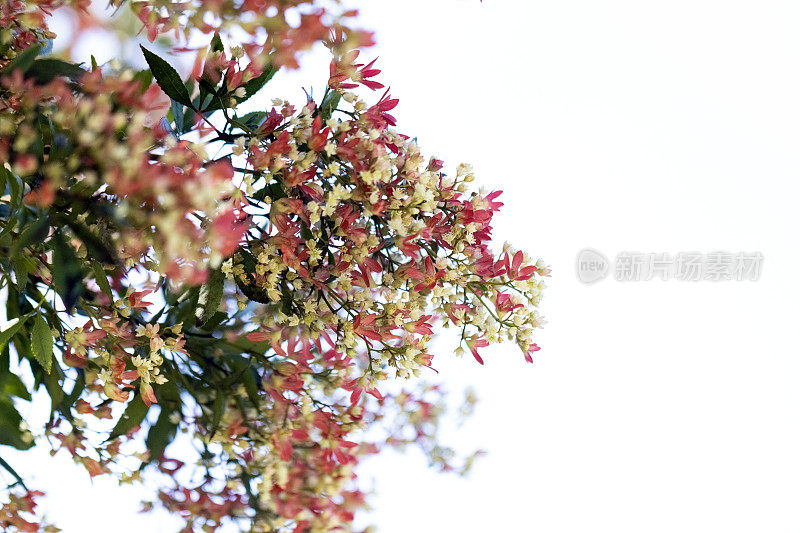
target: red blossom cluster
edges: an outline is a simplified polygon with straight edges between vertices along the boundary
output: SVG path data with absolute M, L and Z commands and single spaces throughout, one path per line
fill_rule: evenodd
M 245 38 L 239 37 L 240 45 L 252 65 L 263 65 L 263 60 L 268 56 L 272 65 L 299 68 L 298 55 L 321 42 L 329 42 L 335 50 L 345 51 L 373 44 L 372 33 L 350 27 L 350 22 L 357 14 L 356 10 L 341 9 L 339 0 L 333 0 L 327 3 L 315 0 L 191 0 L 180 2 L 165 0 L 132 1 L 132 8 L 141 22 L 149 40 L 153 41 L 161 34 L 172 32 L 179 40 L 187 40 L 195 32 L 206 34 L 223 34 L 234 29 Z M 111 5 L 122 5 L 122 0 L 112 0 Z
M 36 499 L 44 495 L 42 491 L 25 490 L 20 491 L 10 491 L 8 495 L 8 501 L 3 503 L 0 507 L 0 524 L 4 529 L 4 531 L 10 530 L 22 533 L 30 533 L 58 531 L 57 529 L 43 521 L 39 520 L 35 517 L 37 505 Z
M 91 203 L 100 198 L 112 198 L 118 207 L 118 230 L 112 234 L 120 260 L 138 264 L 151 260 L 174 279 L 200 283 L 205 279 L 205 260 L 217 261 L 234 250 L 246 228 L 240 223 L 242 202 L 234 195 L 233 170 L 226 161 L 207 164 L 190 144 L 184 141 L 166 144 L 158 155 L 151 150 L 165 135 L 148 123 L 147 114 L 166 111 L 164 95 L 155 84 L 143 91 L 140 81 L 103 76 L 98 70 L 81 75 L 81 93 L 76 94 L 65 79 L 59 77 L 45 85 L 37 84 L 35 79 L 23 79 L 19 71 L 3 80 L 3 86 L 12 96 L 0 101 L 0 158 L 10 164 L 12 171 L 23 179 L 38 179 L 26 196 L 26 203 L 43 207 L 54 207 L 76 201 Z M 77 133 L 73 135 L 54 133 L 47 157 L 37 154 L 36 110 L 44 101 L 56 110 L 49 118 L 54 131 Z M 197 222 L 197 212 L 214 218 L 204 227 Z M 85 193 L 83 198 L 75 198 L 71 191 L 78 183 Z

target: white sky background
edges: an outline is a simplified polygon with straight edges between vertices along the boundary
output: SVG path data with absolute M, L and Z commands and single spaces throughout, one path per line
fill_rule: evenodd
M 451 391 L 472 383 L 482 400 L 476 415 L 450 441 L 467 450 L 481 447 L 489 452 L 466 479 L 430 473 L 420 455 L 390 455 L 368 462 L 362 476 L 378 490 L 370 520 L 386 533 L 524 531 L 542 533 L 627 532 L 796 532 L 800 526 L 800 354 L 797 346 L 800 249 L 798 199 L 800 123 L 800 3 L 793 1 L 630 0 L 486 1 L 471 0 L 358 1 L 364 26 L 376 30 L 379 44 L 367 56 L 379 55 L 380 80 L 391 84 L 400 130 L 417 137 L 425 152 L 445 159 L 451 172 L 460 161 L 473 163 L 482 184 L 505 191 L 494 235 L 547 260 L 554 270 L 542 306 L 549 322 L 539 335 L 536 365 L 527 365 L 514 346 L 484 350 L 485 368 L 467 357 L 456 361 L 443 338 L 435 365 Z M 758 282 L 619 282 L 609 279 L 588 287 L 575 278 L 575 254 L 588 245 L 612 257 L 619 252 L 760 251 L 766 259 Z M 68 533 L 172 531 L 171 527 L 136 514 L 137 497 L 47 458 L 29 471 L 51 491 L 50 514 Z M 266 89 L 264 98 L 298 96 L 297 76 L 288 76 Z M 313 80 L 318 93 L 327 78 L 325 62 L 310 60 L 302 79 Z

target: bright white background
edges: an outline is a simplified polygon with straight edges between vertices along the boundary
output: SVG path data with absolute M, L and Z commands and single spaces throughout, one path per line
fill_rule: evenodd
M 382 76 L 402 102 L 396 111 L 401 131 L 417 136 L 424 150 L 446 160 L 452 171 L 459 161 L 473 163 L 483 184 L 506 191 L 494 235 L 547 260 L 554 270 L 542 307 L 549 321 L 537 340 L 543 348 L 532 367 L 511 347 L 485 351 L 486 366 L 451 357 L 443 339 L 435 365 L 451 391 L 473 384 L 483 401 L 473 419 L 449 440 L 467 450 L 479 447 L 489 451 L 466 480 L 428 472 L 420 455 L 390 455 L 367 464 L 362 476 L 378 490 L 369 520 L 385 533 L 529 531 L 538 533 L 629 532 L 798 532 L 800 526 L 800 352 L 798 348 L 800 251 L 798 201 L 800 170 L 800 4 L 795 1 L 623 0 L 503 1 L 499 0 L 360 1 L 364 26 L 376 29 Z M 603 282 L 587 287 L 575 277 L 575 254 L 588 245 L 612 257 L 618 252 L 761 251 L 766 259 L 758 282 Z M 136 495 L 97 480 L 92 486 L 85 473 L 44 458 L 29 472 L 51 491 L 50 514 L 68 533 L 172 531 L 167 525 L 136 515 Z M 306 77 L 321 88 L 326 66 L 311 59 Z M 298 93 L 289 76 L 282 87 Z M 268 97 L 299 95 L 268 91 Z

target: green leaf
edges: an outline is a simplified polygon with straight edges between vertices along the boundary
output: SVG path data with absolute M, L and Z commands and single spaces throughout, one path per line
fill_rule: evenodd
M 181 123 L 179 133 L 185 133 L 189 131 L 193 128 L 195 124 L 196 118 L 198 114 L 191 110 L 186 110 L 184 113 L 182 125 Z
M 205 324 L 219 309 L 222 298 L 225 278 L 225 276 L 220 269 L 216 269 L 209 272 L 208 281 L 201 287 L 198 298 L 198 306 L 195 312 L 195 315 L 201 325 Z
M 37 44 L 31 46 L 20 53 L 16 57 L 0 70 L 0 76 L 8 75 L 19 69 L 24 73 L 26 72 L 42 49 L 41 45 Z
M 28 225 L 24 228 L 19 236 L 12 245 L 9 253 L 12 257 L 16 256 L 25 248 L 32 243 L 39 243 L 43 242 L 49 233 L 50 223 L 49 217 L 45 214 Z
M 274 76 L 278 69 L 271 65 L 267 65 L 263 73 L 238 87 L 245 89 L 245 97 L 235 97 L 238 105 L 247 100 L 257 93 Z M 206 82 L 206 86 L 201 85 L 205 92 L 212 93 L 212 100 L 201 108 L 206 112 L 214 111 L 220 109 L 225 105 L 227 105 L 228 99 L 224 91 L 220 91 L 224 94 L 217 93 L 213 87 L 210 87 L 210 83 Z
M 7 345 L 4 347 L 0 348 L 0 384 L 3 384 L 9 375 L 11 374 L 10 369 L 10 351 Z
M 125 410 L 110 434 L 108 441 L 127 433 L 137 426 L 141 425 L 145 418 L 150 407 L 145 404 L 141 397 L 137 394 L 128 404 Z
M 180 133 L 185 133 L 183 130 L 185 107 L 173 100 L 171 102 L 171 109 L 174 125 L 175 123 L 175 129 Z
M 199 287 L 192 287 L 185 292 L 179 299 L 178 305 L 173 308 L 175 314 L 174 323 L 182 322 L 185 328 L 193 327 L 196 321 L 196 317 L 194 313 L 198 305 Z
M 201 328 L 208 331 L 213 331 L 229 318 L 227 313 L 222 311 L 218 311 L 212 315 L 206 322 L 202 324 Z
M 20 318 L 15 318 L 7 323 L 0 332 L 0 349 L 3 349 L 24 323 L 28 318 L 28 316 L 24 316 Z
M 175 436 L 179 425 L 174 423 L 170 419 L 174 411 L 169 409 L 162 405 L 157 421 L 149 429 L 145 443 L 147 448 L 150 453 L 148 462 L 158 460 L 162 455 L 166 447 L 171 443 Z
M 8 170 L 1 166 L 0 169 L 5 175 L 6 181 L 10 194 L 10 203 L 13 209 L 18 208 L 21 204 L 24 190 L 24 186 L 20 178 Z
M 94 234 L 86 225 L 78 221 L 65 216 L 61 216 L 57 219 L 63 224 L 67 224 L 77 237 L 82 241 L 91 257 L 104 264 L 115 264 L 117 261 L 114 253 L 103 241 L 99 236 Z
M 255 112 L 250 112 L 238 118 L 238 122 L 243 124 L 252 129 L 256 129 L 263 122 L 267 115 L 267 113 L 263 111 L 253 111 Z
M 24 432 L 19 428 L 23 418 L 16 409 L 12 401 L 9 397 L 0 396 L 0 445 L 7 445 L 22 450 L 30 449 L 33 445 L 32 439 L 29 441 L 23 438 Z
M 43 58 L 34 60 L 25 73 L 25 76 L 34 80 L 39 84 L 46 84 L 50 82 L 57 76 L 63 76 L 76 83 L 86 72 L 83 68 L 78 65 L 53 58 Z
M 18 397 L 29 402 L 31 399 L 31 395 L 22 381 L 16 374 L 11 373 L 8 374 L 2 387 L 0 387 L 0 392 L 9 396 Z
M 228 103 L 228 95 L 223 87 L 216 88 L 207 78 L 202 78 L 199 82 L 200 93 L 199 93 L 201 105 L 200 108 L 206 113 L 227 107 Z
M 254 406 L 258 407 L 260 405 L 258 393 L 258 383 L 260 378 L 255 368 L 249 367 L 242 377 L 242 382 L 245 388 L 248 397 Z
M 133 76 L 133 80 L 138 81 L 140 84 L 142 91 L 146 91 L 150 86 L 153 80 L 153 76 L 152 72 L 148 69 L 143 70 L 139 71 Z
M 254 301 L 261 303 L 273 303 L 266 291 L 258 287 L 251 282 L 247 283 L 243 282 L 239 276 L 235 276 L 235 281 L 238 287 L 246 297 Z M 241 249 L 236 253 L 237 260 L 240 259 L 246 273 L 254 273 L 257 262 L 254 256 L 247 250 Z
M 17 255 L 12 260 L 14 272 L 15 272 L 16 282 L 19 288 L 24 291 L 27 285 L 29 276 L 30 273 L 35 272 L 37 266 L 33 262 L 31 259 L 24 255 Z
M 292 304 L 294 301 L 292 297 L 292 292 L 288 285 L 282 281 L 281 284 L 281 296 L 282 310 L 284 314 L 291 315 L 292 313 Z
M 171 106 L 166 118 L 174 124 L 174 132 L 179 135 L 185 133 L 190 130 L 193 124 L 192 118 L 194 114 L 191 109 L 188 109 L 176 101 L 171 99 Z M 191 78 L 184 83 L 187 93 L 191 95 L 194 91 L 194 80 Z
M 212 414 L 211 435 L 213 436 L 216 432 L 224 414 L 227 409 L 227 394 L 220 390 L 217 390 L 215 399 L 212 406 Z
M 33 326 L 31 344 L 33 356 L 36 360 L 48 374 L 51 372 L 53 359 L 53 350 L 54 340 L 49 326 L 45 320 L 41 315 L 36 315 Z
M 331 118 L 333 112 L 337 107 L 341 98 L 341 93 L 336 90 L 331 90 L 324 98 L 319 107 L 319 114 L 324 122 Z
M 84 290 L 83 283 L 82 261 L 78 259 L 72 246 L 65 241 L 62 233 L 56 233 L 53 238 L 53 279 L 55 287 L 65 306 L 67 312 L 71 314 L 78 299 Z
M 140 45 L 145 58 L 158 85 L 172 99 L 188 107 L 193 108 L 190 96 L 177 71 L 164 60 Z
M 107 275 L 103 267 L 96 261 L 92 261 L 91 265 L 93 270 L 95 280 L 102 291 L 108 297 L 113 301 L 114 299 L 113 293 L 110 285 L 108 281 Z

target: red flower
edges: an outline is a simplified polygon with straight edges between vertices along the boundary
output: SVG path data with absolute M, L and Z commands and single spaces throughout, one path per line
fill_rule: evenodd
M 342 387 L 344 390 L 351 391 L 350 402 L 354 405 L 357 403 L 363 391 L 365 391 L 379 400 L 383 400 L 383 397 L 378 390 L 373 387 L 367 386 L 368 385 L 363 386 L 359 384 L 360 379 L 356 378 L 346 383 Z
M 132 310 L 139 310 L 146 311 L 152 303 L 144 300 L 145 297 L 154 292 L 153 290 L 144 290 L 142 291 L 136 291 L 131 293 L 128 297 L 129 305 Z
M 488 341 L 481 337 L 476 337 L 474 336 L 466 339 L 466 343 L 472 354 L 479 363 L 483 365 L 484 361 L 483 360 L 478 353 L 477 348 L 481 347 L 485 347 L 489 345 Z
M 533 363 L 533 359 L 532 356 L 535 352 L 540 350 L 541 349 L 536 343 L 532 343 L 527 350 L 524 355 L 525 360 L 530 363 Z
M 537 267 L 532 265 L 520 269 L 524 258 L 524 255 L 522 251 L 517 251 L 511 260 L 507 252 L 504 257 L 506 275 L 507 274 L 510 280 L 516 280 L 523 281 L 531 278 L 537 272 Z
M 430 257 L 426 257 L 424 263 L 425 268 L 424 272 L 414 267 L 412 267 L 407 270 L 407 274 L 411 279 L 421 280 L 413 289 L 417 291 L 430 290 L 436 285 L 438 281 L 444 277 L 446 273 L 444 270 L 437 270 L 433 262 Z
M 147 406 L 157 403 L 157 400 L 152 387 L 149 383 L 142 382 L 140 385 L 140 391 L 142 399 Z
M 308 143 L 309 147 L 310 148 L 315 151 L 321 151 L 326 146 L 329 133 L 331 128 L 327 127 L 321 130 L 322 121 L 322 117 L 318 114 L 314 119 L 312 125 L 312 136 Z
M 404 329 L 410 332 L 419 334 L 424 335 L 433 335 L 432 324 L 428 321 L 433 318 L 433 315 L 424 315 L 415 321 L 404 324 Z
M 398 105 L 399 100 L 391 98 L 389 94 L 388 88 L 379 101 L 374 105 L 365 111 L 363 115 L 370 125 L 379 130 L 384 130 L 387 126 L 396 126 L 396 119 L 387 112 L 393 109 Z
M 270 338 L 270 334 L 263 332 L 252 332 L 246 335 L 246 339 L 252 342 L 262 342 Z
M 369 339 L 380 341 L 384 339 L 384 336 L 380 332 L 378 327 L 374 325 L 377 315 L 372 314 L 363 318 L 360 313 L 354 320 L 353 325 L 354 333 L 366 341 Z
M 385 87 L 384 85 L 376 81 L 368 79 L 373 77 L 382 72 L 378 69 L 373 68 L 377 58 L 365 65 L 354 63 L 360 52 L 359 50 L 352 50 L 343 56 L 339 61 L 333 60 L 330 65 L 330 70 L 329 87 L 336 89 L 349 89 L 356 88 L 359 83 L 373 90 Z M 349 83 L 345 81 L 349 79 L 356 83 Z

